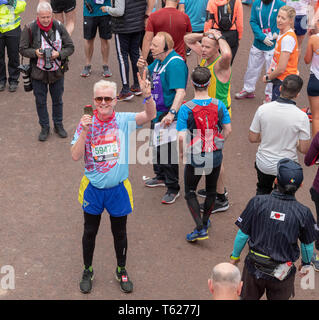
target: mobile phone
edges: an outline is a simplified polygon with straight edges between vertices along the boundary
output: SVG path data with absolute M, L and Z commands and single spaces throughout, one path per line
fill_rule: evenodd
M 84 114 L 87 114 L 93 116 L 93 109 L 92 105 L 86 105 L 84 108 Z

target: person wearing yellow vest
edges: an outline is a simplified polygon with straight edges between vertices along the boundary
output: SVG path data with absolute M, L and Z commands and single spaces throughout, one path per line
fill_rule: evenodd
M 9 82 L 9 92 L 15 92 L 18 87 L 18 81 L 20 73 L 18 68 L 19 64 L 19 46 L 21 30 L 20 25 L 21 21 L 21 17 L 18 15 L 25 10 L 26 4 L 25 0 L 0 0 L 0 92 L 5 90 L 7 80 Z M 5 48 L 7 48 L 8 64 L 8 71 L 9 75 L 8 79 L 7 79 L 5 59 Z
M 211 29 L 204 33 L 193 33 L 185 35 L 184 38 L 185 43 L 192 51 L 196 53 L 200 60 L 200 66 L 208 67 L 212 75 L 208 89 L 208 96 L 221 100 L 227 108 L 230 116 L 231 116 L 231 98 L 230 93 L 232 73 L 231 67 L 232 55 L 231 49 L 227 42 L 219 30 Z M 217 190 L 215 205 L 211 213 L 222 211 L 226 211 L 229 207 L 229 205 L 223 181 L 224 179 L 224 168 L 222 163 L 220 174 L 217 183 Z M 202 189 L 198 191 L 198 195 L 205 197 L 206 195 L 206 191 Z
M 272 101 L 275 101 L 280 95 L 280 87 L 286 76 L 293 74 L 298 74 L 298 65 L 299 53 L 297 37 L 293 29 L 296 13 L 295 9 L 289 6 L 284 6 L 280 8 L 277 17 L 277 26 L 279 30 L 279 35 L 277 39 L 273 58 L 269 69 L 263 79 L 264 83 L 273 82 L 272 97 Z

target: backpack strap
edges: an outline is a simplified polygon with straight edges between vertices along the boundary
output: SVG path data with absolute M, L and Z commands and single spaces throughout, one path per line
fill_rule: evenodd
M 195 104 L 191 99 L 189 102 L 188 100 L 185 104 L 189 109 L 193 110 L 197 105 L 198 104 Z

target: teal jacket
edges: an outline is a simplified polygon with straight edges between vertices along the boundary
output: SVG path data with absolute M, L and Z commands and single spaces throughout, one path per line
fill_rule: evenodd
M 272 33 L 276 33 L 279 34 L 279 31 L 277 27 L 277 18 L 278 12 L 281 7 L 286 4 L 280 0 L 272 0 L 275 1 L 270 19 L 270 26 L 268 26 L 268 20 L 272 5 L 272 2 L 266 5 L 260 0 L 255 0 L 252 6 L 251 12 L 250 25 L 254 34 L 254 40 L 253 45 L 257 48 L 264 51 L 268 51 L 274 49 L 275 45 L 276 41 L 274 41 L 274 46 L 269 47 L 262 42 L 266 36 L 263 32 L 261 27 L 260 16 L 261 11 L 261 19 L 264 29 L 271 27 L 270 28 Z

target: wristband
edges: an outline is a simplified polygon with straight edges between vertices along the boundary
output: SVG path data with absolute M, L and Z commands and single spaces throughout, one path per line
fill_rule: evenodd
M 170 109 L 169 112 L 170 113 L 174 115 L 174 117 L 177 113 L 175 109 Z
M 143 104 L 145 104 L 148 100 L 152 98 L 152 95 L 149 96 L 145 98 L 144 99 Z
M 239 257 L 234 257 L 231 253 L 230 258 L 232 260 L 237 261 L 241 258 Z

